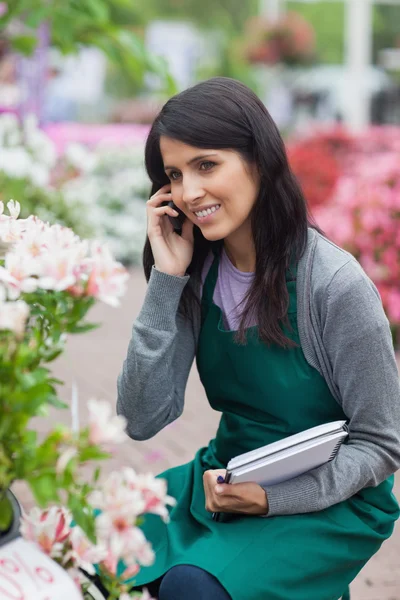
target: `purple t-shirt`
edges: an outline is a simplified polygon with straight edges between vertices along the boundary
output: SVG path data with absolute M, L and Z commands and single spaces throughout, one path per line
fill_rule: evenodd
M 238 331 L 244 304 L 240 304 L 251 286 L 255 274 L 251 272 L 243 272 L 234 267 L 223 248 L 222 250 L 219 263 L 218 277 L 215 288 L 213 298 L 214 303 L 221 308 L 223 316 L 223 322 L 225 330 Z M 213 261 L 214 256 L 211 252 L 204 264 L 202 275 L 202 284 L 204 282 L 210 267 Z M 250 320 L 246 326 L 254 326 L 256 322 Z

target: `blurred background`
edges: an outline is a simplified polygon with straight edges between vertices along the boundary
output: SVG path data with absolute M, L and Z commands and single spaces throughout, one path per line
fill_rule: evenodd
M 391 325 L 396 347 L 400 346 L 400 0 L 0 0 L 0 200 L 7 202 L 11 197 L 21 203 L 23 217 L 35 212 L 40 218 L 70 226 L 81 236 L 105 239 L 118 259 L 130 268 L 131 276 L 128 293 L 118 311 L 96 306 L 94 318 L 103 325 L 93 333 L 68 341 L 68 352 L 56 362 L 55 373 L 66 382 L 63 399 L 79 394 L 82 421 L 86 418 L 85 401 L 92 395 L 115 402 L 117 376 L 124 359 L 132 325 L 142 303 L 146 288 L 140 265 L 146 225 L 145 205 L 150 189 L 143 162 L 143 146 L 149 127 L 161 106 L 172 95 L 197 82 L 216 75 L 240 79 L 259 95 L 278 125 L 286 143 L 291 166 L 299 180 L 316 221 L 332 239 L 355 255 L 378 287 Z M 146 443 L 128 443 L 115 461 L 155 472 L 191 459 L 197 448 L 213 437 L 218 416 L 209 408 L 194 368 L 189 381 L 184 417 Z M 400 598 L 400 533 L 396 534 L 357 579 L 353 589 L 356 600 L 386 600 Z M 22 487 L 17 497 L 27 505 L 31 501 Z M 37 424 L 44 432 L 49 424 L 44 418 Z
M 197 82 L 216 75 L 238 78 L 252 88 L 264 102 L 284 136 L 292 165 L 317 220 L 328 235 L 354 253 L 378 285 L 397 340 L 400 315 L 399 163 L 400 131 L 400 0 L 126 0 L 0 0 L 0 199 L 20 199 L 25 214 L 35 211 L 40 217 L 60 221 L 75 228 L 79 234 L 106 238 L 119 259 L 130 266 L 139 263 L 145 229 L 144 202 L 150 189 L 143 167 L 143 145 L 150 123 L 163 103 L 173 94 Z

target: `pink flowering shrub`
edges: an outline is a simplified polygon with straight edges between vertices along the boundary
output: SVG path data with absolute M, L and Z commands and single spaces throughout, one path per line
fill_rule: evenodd
M 9 215 L 4 215 L 4 205 L 0 202 L 0 419 L 2 425 L 0 435 L 0 533 L 8 530 L 14 518 L 7 491 L 15 480 L 23 480 L 29 485 L 38 506 L 22 518 L 21 533 L 29 541 L 37 544 L 41 550 L 67 570 L 84 591 L 85 586 L 80 569 L 91 575 L 96 571 L 111 600 L 126 599 L 130 585 L 126 581 L 136 575 L 141 565 L 150 565 L 154 559 L 153 551 L 138 525 L 143 514 L 154 513 L 167 522 L 173 500 L 167 496 L 166 482 L 149 475 L 138 475 L 131 469 L 113 473 L 102 482 L 100 466 L 88 476 L 88 466 L 111 457 L 117 445 L 126 440 L 126 420 L 121 416 L 112 415 L 113 409 L 106 402 L 92 399 L 88 403 L 88 425 L 80 429 L 75 421 L 72 430 L 58 425 L 43 437 L 29 427 L 32 417 L 45 414 L 48 406 L 65 407 L 58 397 L 55 381 L 47 365 L 63 352 L 67 334 L 88 331 L 95 326 L 85 321 L 88 310 L 99 300 L 116 307 L 125 291 L 128 274 L 124 267 L 114 259 L 107 246 L 81 239 L 70 229 L 44 222 L 34 216 L 19 220 L 20 207 L 17 202 L 11 201 L 7 204 Z M 145 592 L 141 600 L 151 600 Z M 122 574 L 120 564 L 125 564 Z
M 331 192 L 324 202 L 313 206 L 313 214 L 319 226 L 332 240 L 352 253 L 359 261 L 380 292 L 385 309 L 392 326 L 395 343 L 400 343 L 400 133 L 399 128 L 374 128 L 360 136 L 356 136 L 340 158 L 341 174 Z
M 94 523 L 94 535 L 91 539 L 80 526 L 73 523 L 72 513 L 63 506 L 52 506 L 42 510 L 36 507 L 22 517 L 21 533 L 25 539 L 38 545 L 41 550 L 67 570 L 76 583 L 84 589 L 84 579 L 81 574 L 81 569 L 90 576 L 98 574 L 111 600 L 138 597 L 127 594 L 132 585 L 131 581 L 139 571 L 141 566 L 150 566 L 154 561 L 154 553 L 150 544 L 137 524 L 140 517 L 147 513 L 157 514 L 167 523 L 169 516 L 167 505 L 171 505 L 175 502 L 166 493 L 166 481 L 147 475 L 137 475 L 133 469 L 126 468 L 119 472 L 112 472 L 103 483 L 95 486 L 88 498 L 88 504 Z M 146 591 L 140 596 L 140 600 L 152 600 Z

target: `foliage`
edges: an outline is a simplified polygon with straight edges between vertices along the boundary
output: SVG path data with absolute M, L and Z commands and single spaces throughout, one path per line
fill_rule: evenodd
M 379 50 L 386 48 L 395 48 L 400 46 L 400 31 L 399 27 L 400 19 L 400 6 L 396 6 L 374 5 L 374 24 L 373 47 L 373 52 L 374 60 L 377 61 L 379 53 Z
M 79 568 L 91 575 L 97 573 L 111 600 L 122 599 L 131 585 L 126 582 L 138 573 L 141 565 L 151 565 L 155 554 L 138 526 L 141 516 L 150 512 L 168 520 L 168 505 L 174 501 L 166 495 L 166 481 L 138 475 L 131 469 L 111 473 L 105 481 L 101 481 L 99 467 L 89 476 L 84 477 L 82 467 L 109 458 L 115 445 L 125 440 L 125 418 L 112 415 L 112 408 L 106 403 L 92 399 L 88 403 L 89 425 L 81 430 L 75 422 L 73 430 L 58 425 L 40 440 L 35 430 L 30 428 L 31 418 L 47 413 L 49 406 L 64 407 L 57 394 L 56 385 L 60 382 L 52 377 L 48 364 L 63 352 L 66 334 L 87 332 L 95 326 L 85 321 L 88 311 L 98 299 L 116 306 L 124 292 L 128 275 L 122 265 L 116 263 L 106 247 L 83 241 L 70 229 L 47 224 L 32 215 L 27 219 L 18 219 L 20 206 L 11 200 L 7 205 L 11 216 L 3 215 L 4 206 L 0 204 L 0 236 L 3 254 L 0 265 L 0 532 L 7 530 L 13 517 L 6 491 L 15 480 L 27 481 L 38 506 L 22 519 L 21 533 L 62 566 L 80 583 Z
M 91 167 L 75 171 L 75 177 L 67 180 L 60 188 L 62 195 L 66 200 L 68 205 L 73 205 L 80 202 L 81 198 L 85 198 L 85 205 L 90 208 L 91 221 L 99 238 L 106 241 L 116 257 L 126 265 L 140 262 L 146 231 L 146 220 L 145 201 L 149 198 L 150 186 L 143 162 L 143 144 L 136 144 L 118 148 L 105 146 L 99 147 L 88 155 Z M 80 165 L 84 164 L 84 160 L 79 160 Z
M 289 0 L 286 4 L 288 10 L 295 10 L 304 16 L 314 27 L 316 34 L 318 59 L 320 63 L 340 64 L 345 61 L 346 9 L 346 2 L 329 1 L 322 1 L 313 3 L 299 2 L 293 2 Z M 379 50 L 398 46 L 399 38 L 400 6 L 377 5 L 373 5 L 373 63 L 377 62 Z
M 0 201 L 5 201 L 9 198 L 13 198 L 24 197 L 24 204 L 21 211 L 21 217 L 26 218 L 31 214 L 36 214 L 42 221 L 51 221 L 55 220 L 65 227 L 73 228 L 79 236 L 93 238 L 97 230 L 89 220 L 89 216 L 83 209 L 83 204 L 81 198 L 74 200 L 67 200 L 65 196 L 57 189 L 47 189 L 33 184 L 25 178 L 18 179 L 9 177 L 0 171 Z
M 4 5 L 8 8 L 0 18 L 0 31 L 14 23 L 14 28 L 8 27 L 9 33 L 8 37 L 13 49 L 25 55 L 31 55 L 37 45 L 37 28 L 44 23 L 50 24 L 51 44 L 65 54 L 76 52 L 82 46 L 94 46 L 100 49 L 127 75 L 136 79 L 144 76 L 146 72 L 156 73 L 168 94 L 175 94 L 176 88 L 163 59 L 152 55 L 146 51 L 140 36 L 124 24 L 112 20 L 114 15 L 120 15 L 119 11 L 130 8 L 129 0 L 52 0 L 48 3 L 41 0 L 5 0 Z M 24 23 L 19 28 L 15 27 L 15 22 Z
M 248 0 L 244 3 L 243 0 L 220 0 L 216 2 L 212 0 L 206 0 L 202 2 L 195 0 L 147 0 L 145 9 L 149 19 L 186 20 L 190 20 L 201 27 L 208 29 L 220 29 L 221 31 L 233 33 L 240 33 L 247 18 L 252 15 L 256 14 L 259 4 L 258 0 Z
M 55 175 L 60 172 L 61 164 L 64 177 L 72 172 L 68 162 L 68 154 L 62 158 L 57 157 L 56 149 L 49 137 L 40 130 L 34 117 L 28 117 L 21 125 L 15 116 L 5 114 L 0 116 L 0 201 L 6 202 L 11 198 L 25 197 L 21 216 L 27 217 L 31 214 L 35 214 L 44 221 L 56 221 L 65 226 L 73 228 L 79 236 L 92 237 L 95 232 L 94 228 L 83 208 L 82 196 L 68 202 L 60 190 L 60 181 L 54 181 Z
M 345 2 L 328 1 L 313 3 L 291 2 L 287 2 L 287 9 L 296 11 L 300 14 L 312 25 L 316 35 L 316 54 L 320 63 L 340 64 L 344 61 Z

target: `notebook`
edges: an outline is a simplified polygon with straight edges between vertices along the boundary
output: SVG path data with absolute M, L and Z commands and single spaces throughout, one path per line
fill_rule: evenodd
M 228 462 L 225 482 L 229 483 L 254 482 L 264 486 L 276 484 L 296 477 L 328 462 L 335 457 L 342 443 L 348 435 L 348 428 L 344 419 L 317 426 L 252 451 L 237 456 Z

